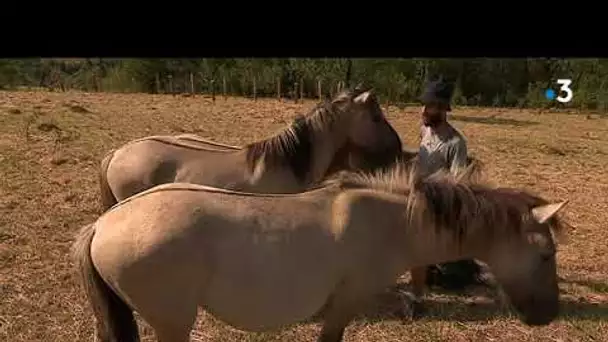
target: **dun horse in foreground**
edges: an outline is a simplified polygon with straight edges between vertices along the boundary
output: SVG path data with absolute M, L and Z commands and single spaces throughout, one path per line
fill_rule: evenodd
M 356 162 L 367 162 L 371 168 L 387 166 L 401 154 L 401 139 L 388 122 L 373 92 L 356 89 L 340 93 L 330 102 L 321 103 L 305 116 L 298 116 L 292 124 L 277 135 L 264 140 L 248 144 L 243 148 L 211 142 L 191 136 L 152 136 L 133 141 L 111 152 L 103 159 L 100 174 L 102 205 L 104 211 L 121 200 L 159 184 L 177 182 L 193 183 L 241 191 L 271 193 L 297 193 L 319 183 L 333 172 L 360 167 L 351 163 Z
M 562 227 L 556 214 L 566 202 L 553 203 L 519 190 L 461 183 L 444 178 L 418 179 L 401 166 L 374 176 L 349 176 L 299 194 L 254 194 L 183 183 L 164 184 L 135 195 L 110 209 L 94 223 L 84 227 L 73 247 L 75 258 L 96 319 L 96 334 L 100 341 L 137 341 L 139 337 L 133 310 L 152 326 L 160 342 L 187 342 L 199 307 L 232 326 L 245 331 L 267 331 L 304 321 L 322 312 L 323 325 L 318 342 L 341 342 L 345 328 L 363 306 L 396 281 L 397 277 L 409 268 L 463 258 L 477 258 L 488 263 L 526 323 L 532 325 L 549 324 L 558 314 L 558 292 L 553 234 Z

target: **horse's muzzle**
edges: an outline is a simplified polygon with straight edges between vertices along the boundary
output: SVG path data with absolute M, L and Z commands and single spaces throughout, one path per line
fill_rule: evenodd
M 543 300 L 537 300 L 533 299 L 528 301 L 523 305 L 515 305 L 522 317 L 522 322 L 530 326 L 541 326 L 550 324 L 554 320 L 556 319 L 559 313 L 559 304 L 558 300 L 551 299 Z

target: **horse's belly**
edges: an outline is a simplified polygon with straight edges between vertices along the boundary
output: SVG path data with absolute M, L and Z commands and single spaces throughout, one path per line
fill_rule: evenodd
M 307 281 L 307 288 L 297 286 L 275 287 L 264 290 L 256 290 L 248 291 L 250 283 L 236 284 L 232 285 L 226 284 L 218 284 L 209 288 L 202 305 L 208 313 L 232 327 L 246 331 L 259 332 L 277 329 L 304 321 L 318 313 L 327 301 L 334 287 L 320 284 L 314 285 Z
M 315 244 L 305 243 L 308 236 L 300 235 L 301 245 L 292 244 L 267 248 L 262 245 L 255 248 L 241 247 L 238 257 L 230 256 L 225 252 L 220 262 L 213 267 L 215 271 L 207 285 L 201 303 L 214 316 L 237 328 L 250 331 L 259 331 L 270 330 L 300 322 L 318 313 L 334 290 L 340 278 L 335 250 L 330 241 L 318 240 Z M 305 246 L 316 246 L 314 254 Z M 230 254 L 238 253 L 231 250 Z M 275 218 L 274 223 L 280 221 Z

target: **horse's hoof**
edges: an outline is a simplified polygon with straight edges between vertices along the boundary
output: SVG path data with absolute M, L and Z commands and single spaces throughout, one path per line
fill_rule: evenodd
M 394 315 L 404 324 L 412 320 L 412 313 L 410 308 L 402 308 L 400 309 L 395 311 Z
M 396 312 L 396 316 L 401 320 L 403 324 L 409 323 L 413 321 L 417 320 L 423 317 L 425 313 L 425 310 L 423 304 L 418 302 L 413 302 L 401 309 Z
M 417 320 L 421 318 L 425 315 L 426 311 L 426 310 L 423 304 L 419 302 L 414 302 L 410 305 L 412 305 L 411 312 L 411 316 L 413 320 Z

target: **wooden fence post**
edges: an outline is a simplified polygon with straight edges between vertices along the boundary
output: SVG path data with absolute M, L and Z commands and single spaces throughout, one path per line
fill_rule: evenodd
M 173 94 L 173 79 L 172 75 L 168 75 L 169 85 L 169 93 L 172 94 Z
M 300 100 L 302 103 L 304 96 L 304 83 L 302 78 L 300 78 L 300 85 L 299 94 Z
M 160 84 L 160 77 L 159 73 L 156 73 L 155 79 L 156 83 L 156 90 L 157 94 L 160 94 L 161 93 Z
M 280 102 L 281 100 L 281 78 L 279 77 L 277 77 L 277 98 Z
M 323 100 L 322 99 L 322 83 L 321 79 L 318 79 L 317 84 L 317 89 L 319 101 Z
M 257 89 L 256 78 L 257 77 L 253 76 L 253 100 L 256 101 L 257 99 Z
M 204 76 L 203 72 L 199 72 L 201 71 L 194 73 L 194 77 L 199 80 L 201 81 L 199 82 L 204 82 Z M 200 90 L 203 95 L 206 91 L 203 86 Z
M 298 103 L 298 82 L 295 82 L 293 90 L 293 94 L 294 102 L 297 103 Z
M 211 84 L 212 100 L 213 103 L 215 103 L 215 81 L 213 78 L 210 82 Z
M 194 76 L 192 72 L 191 71 L 190 76 L 190 84 L 191 92 L 194 96 L 195 93 L 194 78 Z
M 224 100 L 227 100 L 227 83 L 226 78 L 224 75 L 222 79 L 223 84 L 222 85 L 222 89 Z

